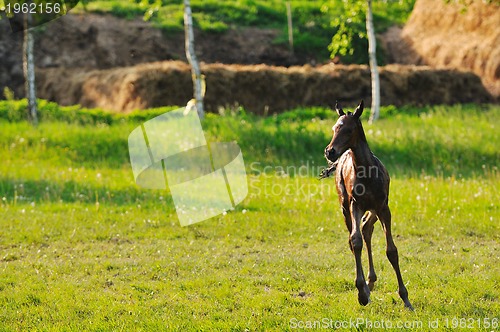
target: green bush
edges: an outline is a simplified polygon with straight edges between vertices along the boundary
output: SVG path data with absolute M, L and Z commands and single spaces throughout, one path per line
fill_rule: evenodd
M 110 125 L 124 120 L 135 122 L 143 122 L 156 116 L 171 110 L 179 108 L 178 106 L 170 106 L 146 110 L 139 110 L 126 114 L 119 114 L 110 112 L 99 108 L 91 109 L 84 108 L 79 105 L 67 106 L 61 106 L 54 102 L 38 99 L 38 115 L 40 122 L 60 122 L 73 123 L 81 125 L 92 125 L 103 124 Z M 28 121 L 27 102 L 26 98 L 19 100 L 0 100 L 0 120 L 11 122 Z

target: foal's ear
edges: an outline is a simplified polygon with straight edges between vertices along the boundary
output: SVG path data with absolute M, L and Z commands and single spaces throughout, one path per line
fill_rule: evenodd
M 360 118 L 363 112 L 364 108 L 364 102 L 362 99 L 361 101 L 355 110 L 353 116 L 356 118 Z
M 345 113 L 338 102 L 337 100 L 335 104 L 335 109 L 338 115 L 341 116 L 345 115 Z

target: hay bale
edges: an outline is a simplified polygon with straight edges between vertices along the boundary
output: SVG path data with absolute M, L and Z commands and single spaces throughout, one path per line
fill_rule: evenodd
M 221 108 L 241 105 L 247 110 L 257 114 L 265 114 L 279 112 L 302 106 L 332 106 L 335 100 L 342 100 L 348 105 L 353 105 L 363 98 L 369 104 L 371 92 L 370 72 L 367 66 L 352 65 L 348 66 L 330 64 L 315 68 L 308 66 L 286 68 L 263 65 L 239 65 L 203 64 L 202 71 L 206 77 L 207 89 L 205 99 L 205 106 L 208 111 L 216 112 Z M 185 105 L 192 96 L 191 71 L 186 63 L 175 61 L 166 61 L 106 70 L 82 71 L 58 68 L 38 70 L 39 86 L 38 93 L 40 97 L 56 101 L 64 105 L 79 104 L 88 107 L 99 107 L 121 112 L 167 105 Z M 406 105 L 449 104 L 475 102 L 480 103 L 492 100 L 477 76 L 472 73 L 445 69 L 437 70 L 427 67 L 393 65 L 380 68 L 381 86 L 381 101 L 383 105 Z
M 137 109 L 141 109 L 166 105 L 184 105 L 192 96 L 190 88 L 191 83 L 190 70 L 188 65 L 180 61 L 151 63 L 136 66 L 111 69 L 86 71 L 86 70 L 59 68 L 41 69 L 37 70 L 38 83 L 38 93 L 40 97 L 55 101 L 63 105 L 79 104 L 86 107 L 96 107 L 123 112 Z
M 403 64 L 413 64 L 428 65 L 440 68 L 453 68 L 459 70 L 468 70 L 472 71 L 482 78 L 484 83 L 494 96 L 500 96 L 500 31 L 499 27 L 500 19 L 500 5 L 498 1 L 487 2 L 480 0 L 474 0 L 468 1 L 466 6 L 457 1 L 450 2 L 430 0 L 417 0 L 413 11 L 400 36 L 405 43 L 391 43 L 387 46 L 394 61 Z M 397 40 L 397 28 L 386 33 L 387 40 Z

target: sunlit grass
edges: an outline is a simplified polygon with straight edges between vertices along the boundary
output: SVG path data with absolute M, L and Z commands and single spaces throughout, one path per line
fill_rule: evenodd
M 374 250 L 379 278 L 370 306 L 363 308 L 357 305 L 354 277 L 354 263 L 347 246 L 347 234 L 335 198 L 328 189 L 333 183 L 323 184 L 324 194 L 317 193 L 317 180 L 310 178 L 295 179 L 251 176 L 251 193 L 246 201 L 234 211 L 190 227 L 180 228 L 171 208 L 160 197 L 148 196 L 126 206 L 105 202 L 98 208 L 92 203 L 39 202 L 19 201 L 15 205 L 9 197 L 2 205 L 0 301 L 2 305 L 2 325 L 23 329 L 51 328 L 72 329 L 84 326 L 84 330 L 130 328 L 159 329 L 240 328 L 281 330 L 288 327 L 290 319 L 319 319 L 325 317 L 337 320 L 361 317 L 373 319 L 427 321 L 456 317 L 495 317 L 499 309 L 498 273 L 499 253 L 498 200 L 499 178 L 479 180 L 424 179 L 392 181 L 393 228 L 400 251 L 402 269 L 416 313 L 412 314 L 405 311 L 395 291 L 397 286 L 393 272 L 385 257 L 382 231 L 377 227 L 374 240 Z M 288 187 L 289 191 L 279 196 L 265 189 L 273 186 Z
M 500 311 L 499 268 L 499 214 L 498 133 L 499 107 L 444 107 L 386 114 L 374 126 L 365 125 L 370 146 L 388 167 L 392 175 L 390 201 L 393 217 L 393 228 L 403 274 L 416 312 L 407 312 L 396 292 L 396 279 L 386 256 L 382 229 L 377 225 L 374 235 L 375 266 L 379 278 L 369 306 L 359 307 L 354 282 L 354 260 L 347 246 L 348 235 L 339 208 L 333 178 L 320 181 L 315 178 L 324 161 L 322 156 L 335 116 L 326 110 L 301 110 L 263 119 L 243 114 L 208 115 L 203 125 L 209 139 L 218 141 L 236 140 L 242 149 L 249 175 L 249 196 L 233 211 L 188 227 L 180 227 L 168 191 L 144 190 L 134 184 L 126 143 L 129 132 L 142 122 L 129 119 L 79 124 L 78 118 L 42 122 L 37 129 L 25 122 L 0 120 L 0 302 L 0 330 L 146 330 L 290 330 L 296 321 L 368 319 L 372 321 L 421 321 L 425 329 L 431 321 L 439 320 L 441 330 L 446 330 L 445 319 L 462 318 L 480 320 L 497 318 Z M 455 151 L 461 159 L 455 164 Z

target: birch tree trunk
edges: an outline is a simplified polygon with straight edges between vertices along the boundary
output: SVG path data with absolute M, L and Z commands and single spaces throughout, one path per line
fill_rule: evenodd
M 38 123 L 38 115 L 36 95 L 35 76 L 34 53 L 34 37 L 33 32 L 30 28 L 32 19 L 31 13 L 26 13 L 28 14 L 24 14 L 24 29 L 23 52 L 23 68 L 25 83 L 25 89 L 26 97 L 28 101 L 28 106 L 29 116 L 32 122 L 35 127 Z
M 196 109 L 201 120 L 204 116 L 203 97 L 203 80 L 201 75 L 200 70 L 199 64 L 195 53 L 193 25 L 191 8 L 190 4 L 190 0 L 184 0 L 184 15 L 185 37 L 185 46 L 186 56 L 191 67 L 193 83 L 194 98 L 196 102 Z
M 380 85 L 379 74 L 377 65 L 376 52 L 376 41 L 374 28 L 373 24 L 372 5 L 372 0 L 367 0 L 366 28 L 368 37 L 368 44 L 369 60 L 371 75 L 372 99 L 371 109 L 371 113 L 370 117 L 369 122 L 372 123 L 377 120 L 379 116 L 380 102 Z
M 286 4 L 287 19 L 288 31 L 288 36 L 290 51 L 293 56 L 294 53 L 294 48 L 293 35 L 293 31 L 292 14 L 290 1 L 287 1 Z

